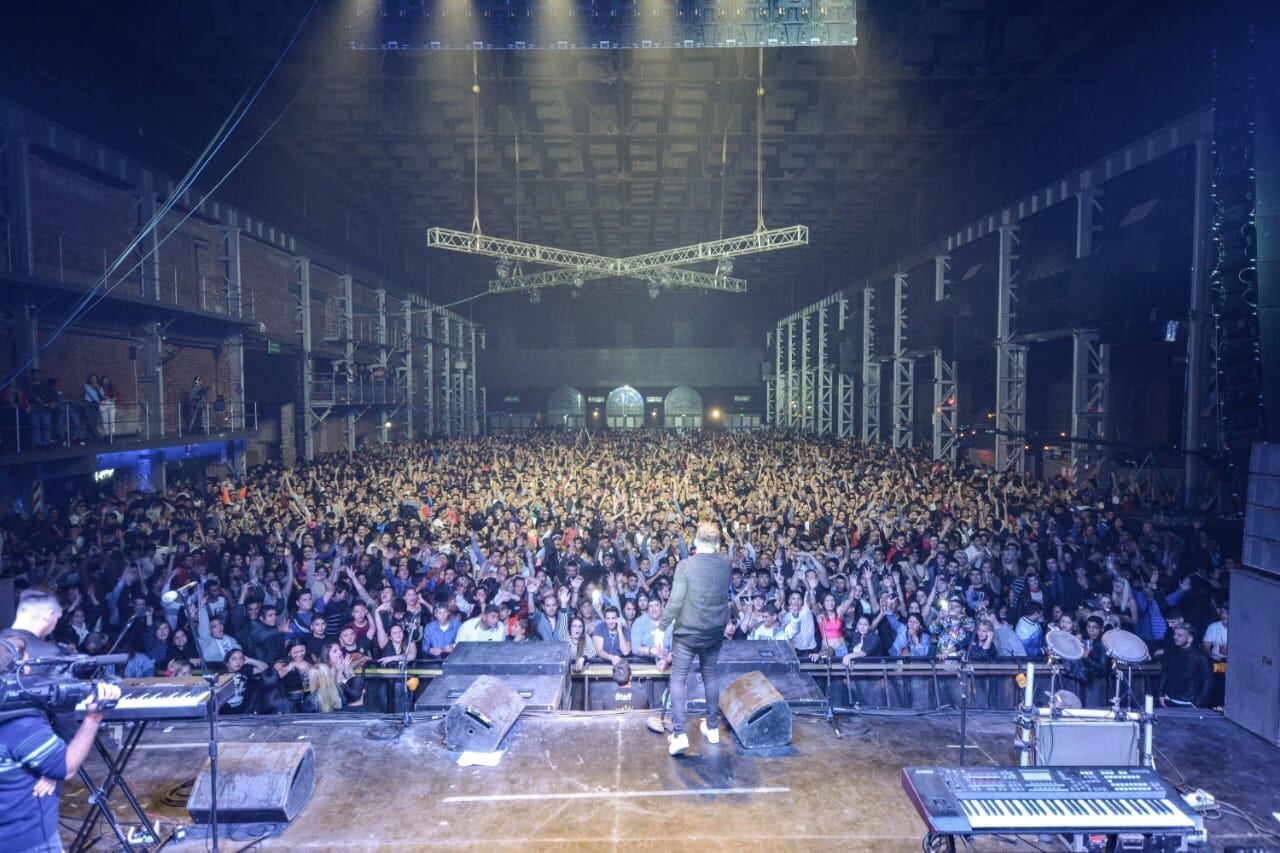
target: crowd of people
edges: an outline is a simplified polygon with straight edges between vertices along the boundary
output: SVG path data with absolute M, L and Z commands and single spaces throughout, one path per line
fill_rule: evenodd
M 699 519 L 719 521 L 733 568 L 726 638 L 785 640 L 802 659 L 852 666 L 869 657 L 990 660 L 1043 656 L 1049 628 L 1076 635 L 1086 654 L 1071 670 L 1089 701 L 1098 705 L 1107 685 L 1102 633 L 1117 627 L 1137 635 L 1162 664 L 1161 703 L 1210 706 L 1227 651 L 1227 585 L 1234 562 L 1198 523 L 1177 533 L 1131 519 L 1138 496 L 1094 484 L 1082 487 L 933 462 L 923 453 L 780 433 L 640 432 L 591 434 L 544 433 L 403 443 L 324 458 L 293 470 L 274 463 L 201 483 L 173 482 L 163 493 L 83 496 L 68 507 L 51 507 L 36 517 L 14 511 L 1 520 L 5 572 L 26 587 L 55 591 L 62 610 L 52 638 L 92 654 L 117 646 L 131 655 L 124 676 L 184 675 L 205 666 L 227 671 L 236 683 L 225 714 L 399 709 L 398 679 L 370 677 L 369 670 L 446 657 L 459 642 L 569 642 L 575 668 L 640 659 L 669 667 L 670 637 L 658 636 L 676 564 L 688 554 Z

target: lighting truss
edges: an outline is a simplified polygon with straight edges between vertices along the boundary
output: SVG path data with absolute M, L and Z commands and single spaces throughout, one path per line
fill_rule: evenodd
M 748 234 L 623 258 L 614 258 L 439 227 L 429 228 L 427 234 L 429 247 L 498 258 L 502 261 L 538 263 L 561 268 L 527 275 L 515 275 L 490 282 L 490 293 L 523 291 L 572 283 L 579 277 L 584 281 L 611 277 L 642 278 L 658 272 L 673 285 L 745 293 L 746 280 L 679 269 L 684 264 L 714 261 L 808 244 L 808 229 L 804 225 L 783 228 L 764 229 Z
M 604 274 L 583 272 L 572 269 L 557 269 L 521 276 L 513 276 L 507 279 L 494 279 L 489 281 L 489 293 L 518 292 L 574 284 L 579 277 L 584 282 L 611 277 Z M 737 293 L 745 292 L 747 283 L 744 279 L 720 276 L 677 268 L 664 268 L 653 275 L 663 277 L 672 286 L 699 288 Z M 642 274 L 636 274 L 634 278 L 647 278 Z

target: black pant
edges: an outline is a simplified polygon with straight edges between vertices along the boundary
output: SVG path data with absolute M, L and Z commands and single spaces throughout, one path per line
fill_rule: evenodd
M 673 733 L 678 735 L 686 731 L 687 683 L 694 656 L 698 658 L 706 696 L 706 718 L 708 729 L 719 725 L 719 706 L 720 684 L 717 670 L 718 658 L 723 641 L 722 636 L 705 645 L 695 645 L 685 638 L 675 637 L 673 641 L 670 693 L 673 721 Z

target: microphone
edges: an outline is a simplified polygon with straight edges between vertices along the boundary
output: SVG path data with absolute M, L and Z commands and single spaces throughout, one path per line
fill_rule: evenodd
M 199 585 L 199 581 L 192 581 L 176 589 L 172 589 L 164 593 L 162 597 L 162 601 L 167 604 L 177 603 L 184 595 L 192 594 Z

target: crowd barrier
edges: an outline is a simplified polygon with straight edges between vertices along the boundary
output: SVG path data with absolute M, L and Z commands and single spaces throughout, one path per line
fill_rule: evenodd
M 799 669 L 813 679 L 835 709 L 923 712 L 960 707 L 963 689 L 968 688 L 968 706 L 975 709 L 1016 709 L 1023 703 L 1027 659 L 1011 659 L 968 664 L 969 675 L 963 678 L 959 660 L 886 657 L 862 659 L 847 668 L 839 663 L 803 663 Z M 1115 690 L 1114 674 L 1083 684 L 1059 671 L 1056 680 L 1044 660 L 1035 661 L 1033 694 L 1037 704 L 1046 705 L 1048 693 L 1062 689 L 1076 694 L 1087 708 L 1109 706 Z M 604 692 L 612 689 L 612 667 L 598 662 L 572 675 L 572 710 L 599 710 Z M 1122 682 L 1123 700 L 1139 708 L 1148 693 L 1156 694 L 1160 673 L 1160 665 L 1149 663 L 1128 668 L 1128 678 Z M 631 659 L 634 684 L 646 692 L 652 705 L 660 704 L 669 679 L 669 670 L 659 670 L 651 659 Z M 406 671 L 420 692 L 431 679 L 444 673 L 440 661 L 411 664 Z M 365 668 L 364 673 L 369 680 L 387 682 L 386 692 L 402 677 L 399 668 Z

